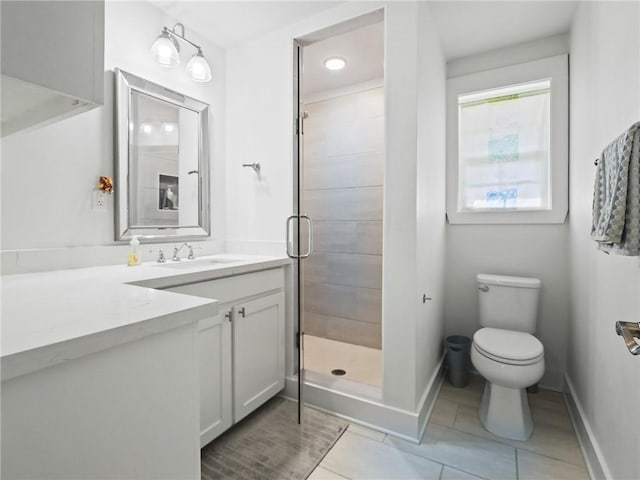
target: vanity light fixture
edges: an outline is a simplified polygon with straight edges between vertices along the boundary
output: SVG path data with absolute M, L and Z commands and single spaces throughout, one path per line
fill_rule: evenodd
M 186 70 L 190 77 L 197 82 L 209 82 L 212 78 L 212 72 L 210 67 L 203 54 L 200 46 L 185 38 L 185 29 L 184 25 L 180 23 L 176 23 L 170 31 L 167 27 L 163 27 L 161 33 L 151 47 L 151 54 L 153 59 L 160 65 L 164 67 L 171 68 L 178 66 L 180 62 L 179 54 L 180 48 L 178 39 L 183 41 L 194 47 L 197 51 L 187 63 Z M 181 33 L 176 32 L 179 28 Z
M 329 70 L 334 71 L 342 70 L 346 65 L 346 59 L 339 57 L 329 57 L 324 62 L 324 67 Z

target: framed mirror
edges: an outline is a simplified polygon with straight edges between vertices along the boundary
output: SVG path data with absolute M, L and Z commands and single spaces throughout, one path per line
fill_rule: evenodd
M 209 105 L 116 68 L 116 187 L 115 240 L 128 240 L 133 235 L 142 235 L 153 241 L 168 241 L 210 236 L 209 191 L 209 128 L 208 123 Z

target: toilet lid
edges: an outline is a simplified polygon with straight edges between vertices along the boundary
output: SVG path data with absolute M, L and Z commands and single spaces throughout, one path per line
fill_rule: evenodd
M 528 333 L 487 327 L 479 330 L 474 334 L 473 341 L 479 351 L 489 357 L 494 358 L 499 361 L 503 359 L 505 363 L 531 363 L 536 361 L 544 355 L 544 348 L 541 342 L 535 337 Z

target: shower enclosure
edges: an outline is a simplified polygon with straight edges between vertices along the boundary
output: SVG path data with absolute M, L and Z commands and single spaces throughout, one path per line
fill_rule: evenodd
M 313 253 L 302 265 L 302 309 L 304 317 L 305 349 L 304 365 L 307 371 L 326 376 L 338 376 L 347 380 L 378 387 L 382 385 L 382 249 L 384 138 L 384 103 L 383 86 L 303 104 L 304 111 L 307 115 L 303 139 L 301 204 L 303 211 L 313 219 Z
M 382 291 L 384 136 L 383 24 L 379 18 L 374 22 L 298 47 L 298 101 L 297 172 L 294 205 L 297 214 L 291 217 L 294 226 L 292 243 L 300 246 L 293 255 L 298 258 L 297 300 L 301 345 L 299 384 L 301 390 L 305 384 L 377 401 L 382 399 Z M 344 54 L 345 71 L 328 71 L 322 66 L 329 55 Z

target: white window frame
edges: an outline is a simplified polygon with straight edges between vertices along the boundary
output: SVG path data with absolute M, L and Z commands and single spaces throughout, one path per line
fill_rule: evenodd
M 568 209 L 568 149 L 569 145 L 568 106 L 568 55 L 567 54 L 452 78 L 447 80 L 447 217 L 450 224 L 564 224 Z M 458 175 L 458 131 L 458 96 L 467 93 L 484 91 L 517 84 L 526 83 L 543 79 L 551 79 L 550 184 L 551 210 L 507 210 L 458 211 L 459 180 Z

